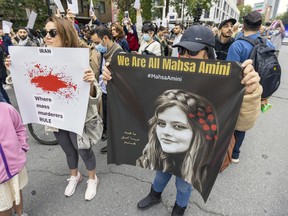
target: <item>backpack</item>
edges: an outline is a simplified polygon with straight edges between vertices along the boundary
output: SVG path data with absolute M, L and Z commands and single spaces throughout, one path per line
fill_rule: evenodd
M 267 40 L 266 38 L 258 37 L 258 38 L 254 40 L 248 37 L 241 37 L 238 39 L 244 40 L 248 42 L 254 46 L 250 54 L 249 58 L 253 60 L 253 64 L 255 71 L 257 71 L 258 72 L 261 79 L 260 82 L 263 88 L 262 98 L 267 98 L 271 96 L 278 88 L 280 84 L 281 72 L 281 68 L 276 55 L 274 54 L 275 50 L 274 48 L 268 46 L 267 44 Z

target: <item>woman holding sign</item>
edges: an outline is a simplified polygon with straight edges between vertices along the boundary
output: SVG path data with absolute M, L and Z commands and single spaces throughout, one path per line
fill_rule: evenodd
M 196 179 L 199 177 L 205 177 L 205 161 L 202 160 L 201 155 L 207 156 L 215 143 L 218 129 L 216 116 L 210 103 L 203 98 L 181 90 L 168 90 L 161 95 L 157 101 L 157 108 L 154 116 L 150 121 L 150 128 L 149 141 L 144 150 L 144 156 L 139 159 L 142 166 L 162 170 L 157 172 L 155 177 L 149 194 L 138 203 L 137 207 L 143 210 L 161 202 L 161 195 L 172 175 L 171 172 L 176 166 L 180 166 L 181 168 L 178 174 L 176 172 L 176 188 L 177 192 L 175 204 L 172 211 L 171 216 L 183 216 L 188 205 L 192 190 L 192 185 L 186 181 L 191 182 L 201 190 L 201 186 L 197 183 L 202 179 Z M 255 71 L 251 60 L 247 60 L 242 64 L 243 70 L 243 78 L 241 82 L 245 87 L 245 93 L 238 118 L 236 128 L 241 128 L 250 129 L 255 122 L 260 112 L 260 101 L 262 90 L 260 83 L 259 85 L 260 78 L 257 72 Z M 193 25 L 186 30 L 183 35 L 180 42 L 173 46 L 178 47 L 180 58 L 203 59 L 215 59 L 215 38 L 212 30 L 205 26 L 197 25 Z M 186 160 L 189 163 L 201 161 L 200 165 L 204 167 L 204 173 L 198 176 L 193 181 L 193 176 L 198 168 L 191 164 L 185 164 Z M 112 79 L 111 72 L 108 67 L 104 67 L 103 72 L 103 80 L 108 81 Z M 172 156 L 177 155 L 182 155 L 182 160 Z M 173 144 L 176 139 L 179 145 Z M 173 118 L 176 114 L 178 119 Z M 190 165 L 192 170 L 188 171 Z M 168 104 L 171 100 L 172 104 Z M 206 177 L 205 181 L 209 180 Z
M 79 154 L 83 160 L 88 171 L 88 175 L 89 179 L 87 182 L 87 188 L 85 194 L 85 200 L 90 200 L 96 195 L 97 187 L 99 180 L 96 175 L 96 161 L 94 153 L 91 148 L 87 149 L 79 149 L 79 141 L 77 138 L 77 134 L 73 132 L 61 130 L 59 128 L 59 131 L 54 133 L 59 143 L 66 155 L 68 166 L 70 170 L 71 177 L 67 180 L 68 184 L 65 190 L 65 196 L 69 197 L 73 195 L 77 186 L 82 180 L 82 176 L 78 170 L 78 166 Z M 67 20 L 63 18 L 50 17 L 47 22 L 45 26 L 45 42 L 48 47 L 79 47 L 78 38 L 77 33 L 72 24 Z M 90 122 L 87 122 L 96 118 L 100 121 L 100 117 L 98 116 L 97 105 L 99 98 L 101 98 L 101 92 L 95 79 L 95 73 L 90 69 L 84 72 L 83 80 L 90 83 L 90 95 L 87 113 L 85 123 L 85 125 Z
M 83 80 L 90 83 L 90 94 L 83 134 L 80 136 L 73 132 L 53 128 L 54 133 L 57 140 L 66 155 L 66 157 L 71 177 L 67 180 L 68 184 L 64 192 L 65 196 L 69 197 L 73 195 L 77 186 L 83 178 L 78 169 L 79 154 L 83 160 L 88 171 L 88 175 L 87 188 L 85 194 L 85 200 L 91 200 L 96 194 L 99 181 L 96 175 L 96 159 L 90 143 L 96 144 L 101 136 L 103 127 L 101 118 L 98 114 L 97 105 L 101 96 L 101 91 L 97 82 L 95 79 L 95 75 L 91 68 L 84 72 Z M 66 19 L 53 16 L 49 18 L 45 26 L 43 35 L 45 36 L 44 40 L 47 47 L 79 47 L 79 40 L 75 29 L 70 21 Z M 5 63 L 6 67 L 10 67 L 10 58 L 7 58 Z M 88 133 L 89 126 L 93 126 L 93 131 L 89 130 L 90 133 Z

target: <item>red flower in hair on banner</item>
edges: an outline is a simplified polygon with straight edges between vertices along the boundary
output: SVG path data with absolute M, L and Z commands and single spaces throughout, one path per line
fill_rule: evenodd
M 200 118 L 199 121 L 200 124 L 204 124 L 205 122 L 206 121 L 202 118 Z
M 212 140 L 211 136 L 207 135 L 206 136 L 206 140 Z
M 211 130 L 216 131 L 217 129 L 217 125 L 216 124 L 212 124 L 211 126 Z
M 202 128 L 204 128 L 202 129 L 206 131 L 210 129 L 210 127 L 206 124 L 205 125 L 204 124 Z
M 213 121 L 214 119 L 214 115 L 210 114 L 207 116 L 208 120 Z
M 198 112 L 197 115 L 203 117 L 204 115 L 204 113 L 202 112 Z

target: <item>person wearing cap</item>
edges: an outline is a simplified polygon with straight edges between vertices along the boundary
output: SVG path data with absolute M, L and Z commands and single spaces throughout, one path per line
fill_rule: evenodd
M 215 45 L 215 38 L 211 29 L 205 26 L 199 25 L 193 25 L 186 30 L 183 35 L 180 42 L 178 44 L 174 45 L 178 50 L 180 58 L 203 59 L 215 59 L 215 53 L 214 49 Z M 260 101 L 262 90 L 260 83 L 259 85 L 260 78 L 258 74 L 254 69 L 251 60 L 247 60 L 242 65 L 243 68 L 244 66 L 242 84 L 246 85 L 246 92 L 244 96 L 236 127 L 242 127 L 246 129 L 251 128 L 260 112 Z M 156 204 L 161 202 L 161 195 L 167 184 L 171 178 L 172 174 L 160 171 L 156 171 L 156 175 L 149 193 L 145 198 L 138 202 L 137 207 L 142 210 L 146 209 Z M 175 204 L 172 211 L 171 216 L 175 216 L 184 215 L 186 209 L 192 192 L 192 185 L 191 185 L 178 177 L 176 177 L 176 184 L 177 194 Z M 103 74 L 103 80 L 107 82 L 112 79 L 110 70 L 104 65 L 102 76 Z M 245 109 L 250 111 L 247 113 L 243 113 Z M 246 119 L 250 120 L 248 123 Z
M 14 45 L 17 46 L 37 46 L 37 44 L 32 41 L 28 36 L 28 29 L 25 27 L 22 27 L 18 28 L 18 30 L 16 34 L 16 37 L 14 39 Z
M 239 39 L 236 39 L 234 43 L 229 48 L 226 60 L 229 61 L 237 61 L 241 63 L 248 59 L 249 59 L 250 54 L 252 51 L 254 46 L 247 41 Z M 261 36 L 259 31 L 261 27 L 262 23 L 262 18 L 261 14 L 257 11 L 252 11 L 252 12 L 248 14 L 249 15 L 243 17 L 243 35 L 244 37 L 248 37 L 254 40 Z M 243 142 L 245 136 L 245 132 L 244 128 L 240 128 L 239 130 L 236 129 L 234 134 L 236 139 L 236 142 L 233 150 L 232 157 L 232 162 L 237 163 L 239 162 L 240 148 Z M 267 41 L 267 45 L 271 47 L 273 47 L 272 43 L 269 41 Z
M 219 37 L 217 36 L 215 36 L 215 49 L 218 61 L 219 60 L 226 60 L 227 55 L 228 51 L 229 48 L 234 41 L 234 38 L 232 37 L 233 31 L 233 25 L 237 22 L 236 19 L 232 18 L 224 20 L 219 24 L 218 30 L 219 28 Z

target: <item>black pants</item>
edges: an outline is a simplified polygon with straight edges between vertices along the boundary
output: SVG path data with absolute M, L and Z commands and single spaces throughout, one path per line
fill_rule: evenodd
M 103 93 L 102 96 L 102 101 L 103 117 L 103 133 L 106 133 L 107 131 L 107 94 Z

